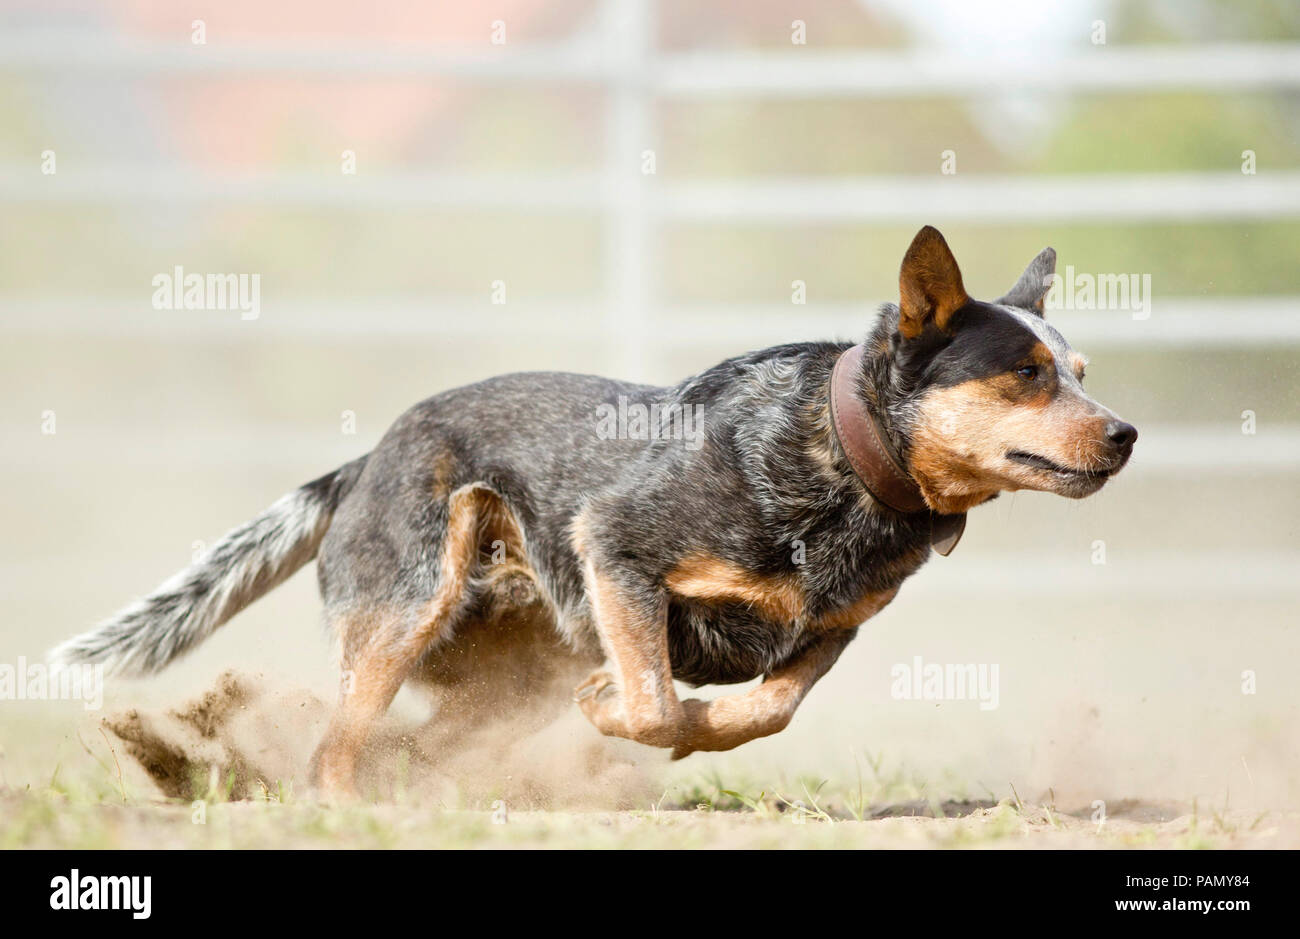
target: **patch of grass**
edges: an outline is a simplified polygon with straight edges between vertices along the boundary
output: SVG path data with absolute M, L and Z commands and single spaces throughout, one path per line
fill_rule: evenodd
M 929 781 L 874 754 L 863 754 L 846 774 L 832 777 L 719 769 L 671 783 L 656 799 L 633 811 L 571 811 L 515 810 L 495 818 L 491 810 L 422 802 L 395 785 L 391 799 L 336 808 L 296 798 L 289 780 L 266 780 L 252 787 L 247 800 L 233 799 L 229 772 L 195 779 L 195 791 L 203 796 L 201 810 L 186 800 L 165 800 L 122 785 L 100 747 L 89 755 L 61 762 L 39 782 L 22 789 L 0 786 L 0 848 L 276 848 L 548 847 L 563 848 L 815 848 L 1146 847 L 1211 848 L 1225 845 L 1279 847 L 1300 842 L 1300 814 L 1231 811 L 1226 801 L 1208 815 L 1195 806 L 1191 815 L 1152 824 L 1116 816 L 1102 826 L 1061 810 L 1052 791 L 1040 802 L 1025 802 L 1014 785 L 1001 801 L 985 786 L 988 799 L 969 801 L 960 780 Z
M 723 812 L 748 812 L 765 819 L 785 815 L 828 822 L 839 820 L 865 821 L 872 816 L 873 808 L 904 803 L 923 802 L 935 816 L 942 816 L 945 800 L 964 801 L 964 788 L 959 793 L 953 788 L 938 789 L 901 766 L 886 768 L 883 754 L 855 753 L 855 773 L 852 781 L 804 775 L 761 784 L 744 776 L 725 781 L 716 767 L 703 776 L 688 779 L 676 786 L 668 803 L 671 809 Z

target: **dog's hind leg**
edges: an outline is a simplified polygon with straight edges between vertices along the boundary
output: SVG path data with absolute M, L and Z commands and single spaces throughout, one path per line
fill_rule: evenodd
M 438 713 L 426 729 L 426 737 L 440 741 L 431 751 L 440 754 L 463 744 L 480 731 L 508 723 L 522 737 L 550 723 L 571 704 L 572 686 L 602 660 L 595 650 L 574 648 L 564 642 L 556 628 L 554 608 L 544 596 L 530 567 L 508 556 L 500 562 L 483 564 L 476 579 L 476 603 L 458 622 L 454 636 L 427 655 L 413 680 L 429 691 Z M 500 529 L 492 525 L 483 533 L 484 544 L 497 543 Z
M 385 713 L 414 663 L 402 653 L 405 614 L 397 612 L 353 614 L 338 625 L 345 637 L 358 632 L 369 632 L 374 638 L 354 655 L 344 654 L 338 705 L 324 737 L 311 758 L 310 781 L 324 796 L 338 798 L 353 796 L 358 755 L 376 721 Z M 435 628 L 446 623 L 429 623 Z
M 399 689 L 430 649 L 449 638 L 470 600 L 470 581 L 478 560 L 480 527 L 484 513 L 496 495 L 486 488 L 470 485 L 453 492 L 448 503 L 447 526 L 439 561 L 439 580 L 431 598 L 422 602 L 409 601 L 380 603 L 364 609 L 353 609 L 336 616 L 342 645 L 342 670 L 339 705 L 312 760 L 311 780 L 326 796 L 345 797 L 354 794 L 358 754 L 376 721 L 385 713 Z

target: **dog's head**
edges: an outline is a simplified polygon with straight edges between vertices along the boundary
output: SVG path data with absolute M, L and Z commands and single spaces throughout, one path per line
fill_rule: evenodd
M 889 337 L 891 409 L 904 442 L 906 460 L 932 509 L 959 513 L 1003 490 L 1034 489 L 1080 499 L 1098 491 L 1129 459 L 1138 431 L 1091 397 L 1083 387 L 1085 361 L 1044 318 L 1043 306 L 1055 269 L 1055 252 L 1049 248 L 1038 254 L 1007 294 L 994 302 L 975 301 L 966 295 L 958 265 L 940 232 L 928 226 L 918 233 L 904 258 L 900 274 L 900 301 L 895 328 Z

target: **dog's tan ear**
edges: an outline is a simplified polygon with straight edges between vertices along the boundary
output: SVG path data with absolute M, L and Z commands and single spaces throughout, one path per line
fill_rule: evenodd
M 931 226 L 925 226 L 916 235 L 903 260 L 900 272 L 900 305 L 899 332 L 905 338 L 914 338 L 922 332 L 926 323 L 932 321 L 938 329 L 945 330 L 953 313 L 969 301 L 957 263 L 941 233 Z

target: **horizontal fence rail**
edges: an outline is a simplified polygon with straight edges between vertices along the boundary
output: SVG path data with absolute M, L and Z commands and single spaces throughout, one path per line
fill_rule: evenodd
M 702 220 L 779 221 L 785 223 L 909 222 L 919 217 L 965 221 L 1100 220 L 1153 221 L 1270 218 L 1300 216 L 1300 172 L 1279 172 L 1247 177 L 1239 172 L 1213 173 L 1107 174 L 1016 177 L 968 174 L 941 177 L 937 172 L 930 176 L 910 176 L 664 184 L 662 201 L 650 203 L 663 217 Z
M 920 217 L 935 221 L 1007 222 L 1049 220 L 1142 222 L 1300 218 L 1300 171 L 1275 171 L 1251 177 L 1235 172 L 1104 174 L 1018 177 L 977 174 L 945 176 L 935 174 L 834 178 L 773 178 L 742 181 L 646 181 L 643 208 L 647 215 L 664 220 L 799 224 L 854 224 L 911 222 Z M 217 175 L 159 167 L 127 166 L 64 170 L 43 178 L 38 168 L 9 165 L 0 168 L 0 201 L 12 204 L 104 204 L 153 211 L 155 204 L 238 203 L 354 209 L 476 209 L 526 212 L 593 213 L 620 206 L 626 174 L 568 174 L 534 177 L 424 173 L 400 173 L 362 177 L 316 174 L 263 174 Z
M 1048 56 L 1004 57 L 991 69 L 986 59 L 954 54 L 950 50 L 886 49 L 845 52 L 802 47 L 797 51 L 728 52 L 719 50 L 659 51 L 641 72 L 646 91 L 669 97 L 764 96 L 783 98 L 965 96 L 1026 92 L 1118 92 L 1196 89 L 1222 92 L 1300 88 L 1300 43 L 1225 42 L 1188 45 L 1099 45 Z M 493 44 L 444 44 L 401 41 L 371 44 L 327 42 L 222 40 L 216 36 L 202 46 L 180 39 L 32 29 L 11 31 L 0 38 L 0 71 L 132 74 L 144 73 L 341 75 L 443 77 L 480 82 L 527 81 L 615 83 L 632 74 L 618 44 L 596 34 L 569 41 Z
M 1001 57 L 992 68 L 987 59 L 952 54 L 949 50 L 884 52 L 822 52 L 740 53 L 696 52 L 664 56 L 656 76 L 656 88 L 665 96 L 762 96 L 782 98 L 968 96 L 1011 93 L 1112 92 L 1199 90 L 1218 92 L 1295 88 L 1300 85 L 1300 43 L 1210 43 L 1184 46 L 1100 46 L 1048 56 L 1017 58 Z
M 609 308 L 590 296 L 546 303 L 493 304 L 484 297 L 463 296 L 376 298 L 365 304 L 341 304 L 334 299 L 276 298 L 268 283 L 257 320 L 243 321 L 237 311 L 154 310 L 150 304 L 153 288 L 146 284 L 133 295 L 66 297 L 0 295 L 0 326 L 9 334 L 148 338 L 165 342 L 247 342 L 266 335 L 385 342 L 406 337 L 474 342 L 477 337 L 497 348 L 504 337 L 527 342 L 548 339 L 604 341 L 622 336 L 619 324 L 609 318 Z M 1156 289 L 1147 319 L 1126 310 L 1047 310 L 1048 319 L 1079 348 L 1114 346 L 1189 348 L 1204 347 L 1253 348 L 1300 345 L 1300 296 L 1162 297 Z M 649 350 L 676 351 L 706 343 L 741 350 L 786 342 L 834 339 L 857 341 L 874 318 L 879 305 L 864 303 L 666 305 L 652 312 L 651 325 L 640 339 Z
M 991 69 L 986 60 L 930 49 L 823 50 L 810 47 L 749 51 L 659 49 L 653 36 L 652 0 L 604 0 L 587 26 L 563 42 L 441 45 L 416 41 L 375 42 L 227 41 L 216 32 L 201 46 L 180 37 L 135 36 L 64 28 L 11 30 L 0 36 L 0 77 L 90 81 L 181 76 L 432 77 L 478 85 L 591 84 L 606 95 L 606 146 L 598 168 L 584 172 L 490 176 L 449 172 L 343 175 L 336 172 L 222 175 L 175 168 L 165 162 L 89 166 L 62 165 L 57 175 L 41 176 L 38 163 L 0 166 L 0 205 L 100 206 L 154 213 L 161 207 L 224 204 L 396 211 L 447 210 L 590 215 L 605 225 L 604 296 L 537 308 L 487 306 L 482 298 L 379 301 L 362 309 L 276 298 L 269 283 L 263 315 L 254 323 L 230 325 L 215 314 L 159 313 L 136 299 L 0 296 L 5 330 L 241 340 L 247 328 L 285 334 L 384 338 L 403 335 L 481 337 L 509 322 L 512 336 L 602 337 L 628 353 L 619 370 L 644 378 L 640 353 L 703 341 L 731 342 L 740 321 L 751 345 L 805 338 L 857 338 L 870 304 L 675 307 L 657 297 L 656 247 L 664 226 L 702 222 L 786 226 L 938 222 L 1196 222 L 1300 219 L 1300 171 L 1266 169 L 1248 177 L 1238 171 L 1062 175 L 927 174 L 816 178 L 684 179 L 639 176 L 636 154 L 654 141 L 653 103 L 664 100 L 764 97 L 809 99 L 1129 92 L 1285 92 L 1300 88 L 1300 42 L 1081 46 L 1054 55 L 1003 58 Z M 1300 342 L 1300 305 L 1295 297 L 1162 298 L 1155 283 L 1149 319 L 1111 311 L 1052 313 L 1077 343 L 1259 347 Z

